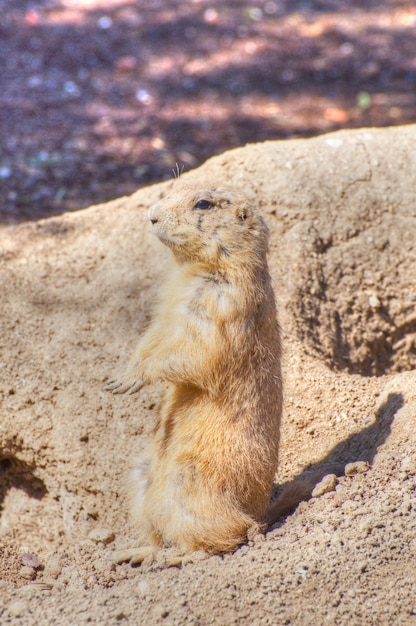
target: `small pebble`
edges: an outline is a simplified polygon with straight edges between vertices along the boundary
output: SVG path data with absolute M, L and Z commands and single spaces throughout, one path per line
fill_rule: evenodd
M 95 528 L 90 532 L 88 536 L 90 540 L 94 541 L 96 543 L 102 543 L 107 544 L 112 542 L 115 538 L 114 533 L 110 529 L 104 528 Z
M 19 572 L 21 577 L 28 580 L 33 580 L 36 576 L 36 572 L 34 568 L 32 567 L 27 566 L 23 566 Z
M 379 298 L 374 294 L 373 294 L 369 296 L 369 303 L 372 308 L 379 308 L 381 303 L 380 302 Z
M 40 568 L 41 564 L 37 556 L 33 554 L 29 553 L 23 553 L 19 558 L 19 562 L 22 566 L 26 566 L 31 568 L 36 569 Z

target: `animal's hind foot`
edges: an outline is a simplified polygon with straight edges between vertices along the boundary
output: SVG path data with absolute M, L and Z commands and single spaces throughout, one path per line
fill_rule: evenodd
M 180 567 L 188 563 L 193 563 L 208 558 L 209 555 L 205 552 L 200 550 L 190 554 L 186 554 L 180 553 L 171 548 L 163 549 L 157 548 L 153 546 L 140 546 L 140 547 L 118 550 L 113 553 L 112 560 L 114 564 L 129 563 L 132 567 L 144 563 L 143 565 L 153 569 L 164 569 L 172 567 Z
M 108 381 L 104 386 L 104 390 L 110 392 L 114 394 L 122 394 L 126 393 L 132 394 L 137 392 L 141 390 L 145 383 L 143 379 L 139 377 L 131 375 L 126 375 L 122 377 L 123 378 Z
M 112 558 L 113 563 L 117 564 L 121 564 L 127 562 L 133 565 L 139 565 L 146 559 L 153 557 L 149 560 L 153 561 L 155 556 L 157 552 L 157 548 L 150 546 L 140 546 L 140 547 L 117 550 L 113 553 Z

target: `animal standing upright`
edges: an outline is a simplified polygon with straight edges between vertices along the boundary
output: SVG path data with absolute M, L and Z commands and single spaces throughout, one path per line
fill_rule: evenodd
M 217 184 L 187 185 L 178 180 L 170 194 L 150 209 L 149 216 L 153 231 L 171 250 L 176 262 L 163 289 L 151 324 L 140 340 L 124 374 L 106 386 L 112 393 L 138 392 L 143 385 L 160 379 L 168 383 L 158 421 L 146 450 L 136 464 L 129 489 L 132 519 L 140 534 L 140 546 L 122 552 L 116 560 L 138 562 L 162 546 L 175 546 L 181 554 L 199 550 L 218 553 L 231 551 L 264 526 L 271 497 L 271 489 L 277 466 L 282 404 L 281 351 L 275 300 L 267 264 L 268 230 L 264 220 L 242 191 Z

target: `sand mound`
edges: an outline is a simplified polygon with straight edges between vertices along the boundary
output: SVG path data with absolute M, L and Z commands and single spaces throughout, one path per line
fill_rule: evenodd
M 0 609 L 1 623 L 38 624 L 340 624 L 416 624 L 416 428 L 416 151 L 416 125 L 396 129 L 344 131 L 314 139 L 258 144 L 224 153 L 183 177 L 189 180 L 208 178 L 244 187 L 262 208 L 272 232 L 270 261 L 284 334 L 285 414 L 278 484 L 282 485 L 308 471 L 337 461 L 345 469 L 338 478 L 330 477 L 311 501 L 303 503 L 281 524 L 233 554 L 189 564 L 179 570 L 114 568 L 108 560 L 113 549 L 133 544 L 135 535 L 126 518 L 123 476 L 154 424 L 161 389 L 157 384 L 132 397 L 114 397 L 102 391 L 103 381 L 125 364 L 133 344 L 149 319 L 153 299 L 171 260 L 168 251 L 149 234 L 146 208 L 169 190 L 174 181 L 144 189 L 127 198 L 61 217 L 2 230 L 0 253 L 1 300 L 0 399 L 1 593 L 6 602 Z

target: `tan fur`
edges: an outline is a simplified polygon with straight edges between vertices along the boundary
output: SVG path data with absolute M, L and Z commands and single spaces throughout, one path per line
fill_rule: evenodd
M 159 421 L 147 450 L 137 463 L 130 486 L 131 512 L 144 546 L 172 545 L 186 553 L 202 549 L 212 553 L 231 551 L 262 527 L 266 519 L 278 457 L 279 433 L 282 403 L 280 336 L 272 287 L 267 265 L 268 231 L 262 218 L 243 193 L 235 189 L 210 185 L 202 187 L 185 185 L 178 181 L 171 194 L 150 209 L 149 215 L 155 235 L 172 250 L 176 261 L 155 313 L 153 322 L 140 341 L 123 376 L 106 387 L 115 393 L 136 392 L 145 384 L 160 379 L 168 383 Z

